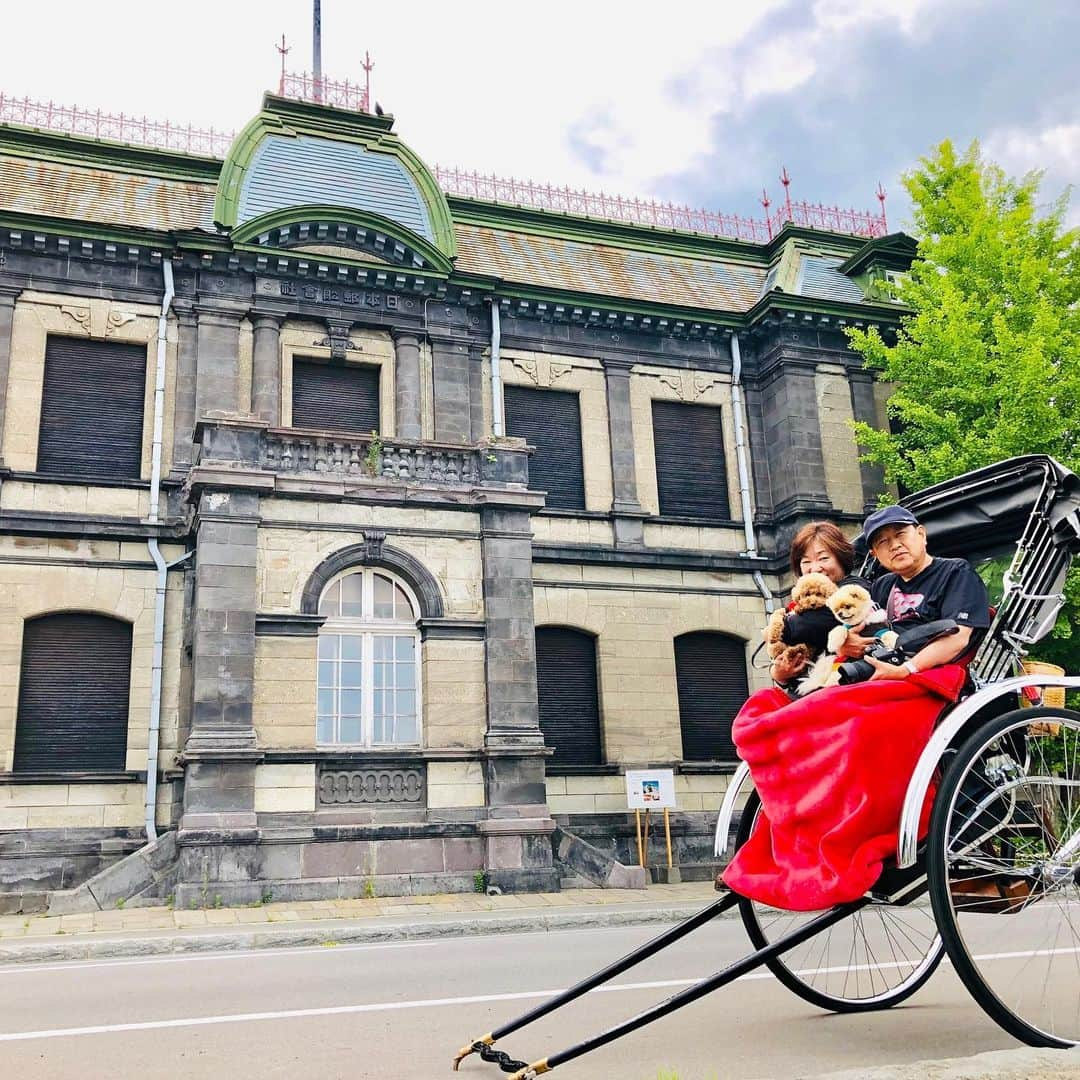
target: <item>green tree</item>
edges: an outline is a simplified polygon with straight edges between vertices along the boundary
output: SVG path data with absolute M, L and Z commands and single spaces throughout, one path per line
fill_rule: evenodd
M 960 155 L 947 140 L 902 178 L 911 200 L 918 251 L 909 274 L 897 285 L 896 299 L 908 308 L 893 341 L 886 341 L 876 329 L 848 331 L 853 349 L 894 388 L 887 405 L 893 430 L 884 432 L 861 422 L 854 429 L 866 460 L 883 466 L 887 480 L 918 489 L 1005 458 L 1028 453 L 1048 453 L 1074 470 L 1080 470 L 1080 230 L 1064 228 L 1067 193 L 1048 206 L 1039 204 L 1040 172 L 1016 180 L 982 159 L 976 142 Z M 1050 639 L 1039 646 L 1040 657 L 1080 669 L 1080 570 L 1074 569 L 1068 585 L 1069 601 Z

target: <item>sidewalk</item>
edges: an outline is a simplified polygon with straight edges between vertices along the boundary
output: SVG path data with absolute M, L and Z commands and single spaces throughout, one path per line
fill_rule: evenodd
M 179 910 L 163 907 L 141 907 L 62 916 L 18 915 L 0 917 L 0 964 L 315 945 L 499 933 L 510 933 L 676 921 L 701 909 L 717 897 L 711 881 L 651 886 L 646 890 L 589 889 L 493 896 L 472 893 L 260 904 L 249 907 Z

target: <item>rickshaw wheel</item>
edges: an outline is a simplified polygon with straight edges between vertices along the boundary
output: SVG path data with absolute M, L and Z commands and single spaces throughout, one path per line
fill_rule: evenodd
M 963 743 L 946 773 L 935 800 L 927 846 L 930 893 L 935 917 L 949 956 L 961 980 L 987 1014 L 1011 1035 L 1032 1046 L 1067 1047 L 1080 1043 L 1080 712 L 1045 707 L 1017 709 L 985 724 Z
M 771 973 L 788 989 L 814 1006 L 840 1014 L 888 1009 L 910 997 L 931 977 L 945 953 L 928 905 L 917 902 L 901 908 L 872 903 L 798 947 L 766 963 Z M 763 948 L 821 913 L 780 911 L 743 897 L 738 905 L 744 926 L 754 948 Z M 760 797 L 752 791 L 741 817 L 737 834 L 737 847 L 747 841 L 760 808 Z

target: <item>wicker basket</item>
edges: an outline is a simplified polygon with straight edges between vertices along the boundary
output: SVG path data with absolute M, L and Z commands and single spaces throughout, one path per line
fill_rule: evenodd
M 1022 665 L 1025 673 L 1036 675 L 1042 674 L 1064 676 L 1065 670 L 1057 665 L 1036 661 L 1026 660 Z M 1055 708 L 1065 708 L 1065 687 L 1060 687 L 1041 688 L 1043 704 Z M 1031 702 L 1021 695 L 1022 703 L 1029 706 Z

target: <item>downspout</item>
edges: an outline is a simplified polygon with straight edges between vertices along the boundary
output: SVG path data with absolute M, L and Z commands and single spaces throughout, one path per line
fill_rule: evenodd
M 495 437 L 501 437 L 504 433 L 503 410 L 503 395 L 500 360 L 501 332 L 500 314 L 497 297 L 491 297 L 491 372 L 490 370 L 492 401 L 492 432 Z
M 145 810 L 146 843 L 151 843 L 157 838 L 156 821 L 156 800 L 161 708 L 161 695 L 167 573 L 170 568 L 190 557 L 190 552 L 169 565 L 162 556 L 156 536 L 147 540 L 149 553 L 155 565 L 157 576 L 155 593 L 154 630 L 150 713 L 148 727 L 148 747 Z M 153 423 L 152 454 L 148 525 L 157 525 L 159 521 L 159 507 L 164 409 L 168 315 L 174 295 L 172 264 L 167 257 L 162 260 L 164 290 L 158 324 Z
M 741 382 L 741 353 L 737 332 L 731 334 L 732 383 L 732 399 L 736 454 L 740 495 L 746 545 L 745 557 L 754 558 L 758 556 L 756 537 L 754 530 L 746 442 L 746 414 Z M 760 571 L 755 569 L 752 573 L 753 580 L 763 598 L 766 611 L 770 615 L 775 608 L 775 601 Z

